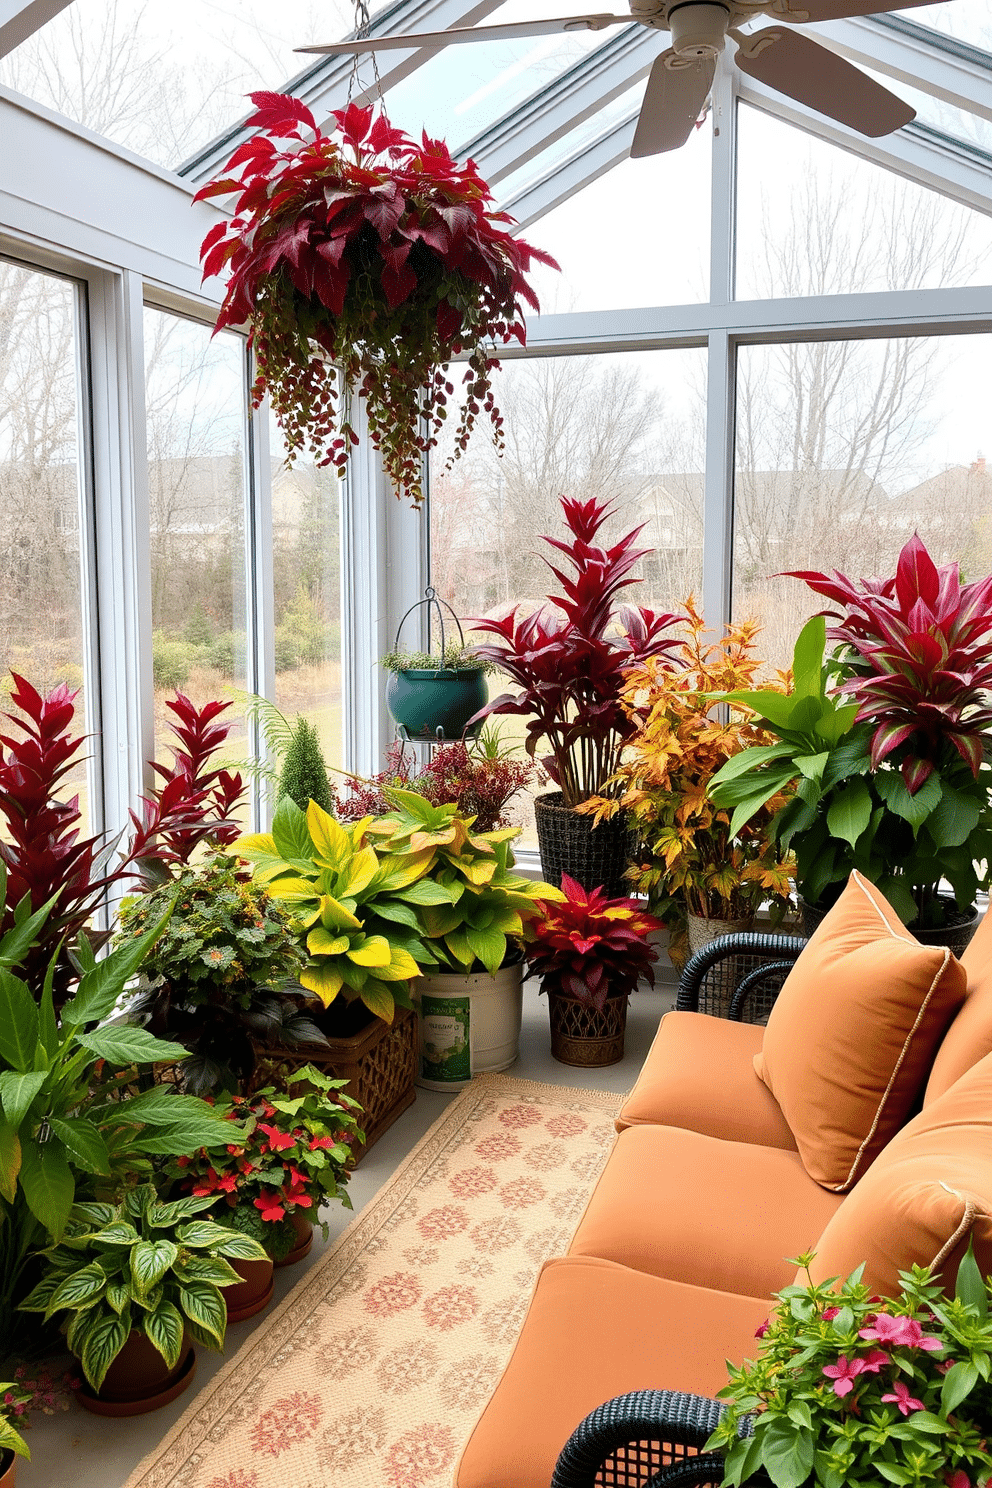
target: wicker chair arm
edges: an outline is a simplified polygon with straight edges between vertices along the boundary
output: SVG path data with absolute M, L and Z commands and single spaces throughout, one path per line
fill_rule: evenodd
M 621 1395 L 598 1407 L 579 1424 L 560 1454 L 550 1488 L 594 1488 L 600 1468 L 617 1450 L 631 1443 L 657 1442 L 664 1447 L 701 1449 L 718 1422 L 725 1407 L 716 1400 L 668 1390 L 644 1390 Z M 657 1488 L 721 1483 L 723 1475 L 722 1459 L 717 1453 L 676 1460 L 657 1468 L 649 1483 Z M 643 1470 L 629 1478 L 629 1488 L 644 1483 Z M 610 1476 L 611 1483 L 624 1484 L 621 1467 L 617 1476 Z M 691 1476 L 677 1476 L 687 1469 Z
M 805 938 L 762 932 L 745 932 L 720 937 L 702 948 L 687 961 L 680 978 L 675 1008 L 680 1011 L 699 1011 L 700 995 L 708 973 L 723 960 L 735 956 L 768 958 L 745 978 L 749 989 L 767 976 L 768 971 L 782 969 L 782 981 L 806 943 Z M 745 997 L 735 995 L 729 1016 L 741 1020 Z

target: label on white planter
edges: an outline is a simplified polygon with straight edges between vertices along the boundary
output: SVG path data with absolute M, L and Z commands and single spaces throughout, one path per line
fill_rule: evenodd
M 421 993 L 422 1075 L 424 1079 L 441 1082 L 461 1082 L 471 1078 L 470 1021 L 470 997 L 433 997 Z

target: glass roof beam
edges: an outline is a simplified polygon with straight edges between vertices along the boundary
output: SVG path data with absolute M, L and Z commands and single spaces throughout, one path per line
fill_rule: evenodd
M 498 8 L 503 0 L 437 0 L 400 0 L 396 4 L 377 14 L 369 24 L 370 36 L 475 25 Z M 355 59 L 346 55 L 323 57 L 281 86 L 281 90 L 302 100 L 311 110 L 322 124 L 333 109 L 345 106 Z M 199 185 L 218 174 L 235 148 L 251 134 L 243 119 L 178 168 L 178 173 Z M 437 53 L 433 50 L 412 48 L 408 51 L 380 53 L 380 84 L 383 93 L 414 72 Z M 357 89 L 353 96 L 355 102 L 366 104 L 374 100 L 374 90 Z
M 630 116 L 584 149 L 564 160 L 542 178 L 508 200 L 499 202 L 501 209 L 509 212 L 515 219 L 514 232 L 521 231 L 575 193 L 591 183 L 617 165 L 629 155 L 640 105 Z
M 911 124 L 893 134 L 876 139 L 869 139 L 749 78 L 741 79 L 739 89 L 740 99 L 810 133 L 973 209 L 992 215 L 992 158 L 977 147 L 965 144 L 924 125 Z
M 6 56 L 70 4 L 72 0 L 0 0 L 0 57 Z
M 889 26 L 879 24 L 877 18 L 853 18 L 817 24 L 809 28 L 826 47 L 856 63 L 860 62 L 887 76 L 919 89 L 944 102 L 992 121 L 992 55 L 973 47 L 957 44 L 953 50 L 935 46 L 933 39 L 936 34 L 917 27 L 897 31 Z
M 624 29 L 604 45 L 596 49 L 555 80 L 456 151 L 457 156 L 473 158 L 488 182 L 498 182 L 564 136 L 647 75 L 657 55 L 669 44 L 668 35 L 637 25 Z

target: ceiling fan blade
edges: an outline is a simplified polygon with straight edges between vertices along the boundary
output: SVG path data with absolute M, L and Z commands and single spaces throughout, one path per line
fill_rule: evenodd
M 737 65 L 748 75 L 805 105 L 870 137 L 880 137 L 896 130 L 915 118 L 915 110 L 844 59 L 804 35 L 772 25 L 750 35 L 730 32 L 738 46 Z
M 347 54 L 390 49 L 436 49 L 455 43 L 497 40 L 507 40 L 572 31 L 587 30 L 597 31 L 613 25 L 630 25 L 633 17 L 600 13 L 550 19 L 451 29 L 437 32 L 401 34 L 342 41 L 324 45 L 312 45 L 295 48 L 295 52 L 325 54 Z
M 939 0 L 890 0 L 853 0 L 779 0 L 774 9 L 774 20 L 795 23 L 826 21 L 878 14 L 939 3 Z
M 686 142 L 701 113 L 712 84 L 716 65 L 714 57 L 688 62 L 670 49 L 657 57 L 650 72 L 630 153 L 633 159 L 676 149 Z

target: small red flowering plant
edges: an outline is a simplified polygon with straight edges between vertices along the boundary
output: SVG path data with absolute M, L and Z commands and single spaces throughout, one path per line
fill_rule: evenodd
M 200 189 L 195 200 L 238 194 L 233 216 L 212 228 L 201 245 L 204 277 L 230 273 L 217 329 L 248 321 L 258 372 L 253 398 L 269 396 L 292 457 L 307 443 L 318 460 L 343 472 L 356 435 L 349 414 L 339 419 L 333 365 L 365 401 L 370 435 L 398 492 L 420 503 L 423 456 L 437 441 L 454 389 L 445 365 L 458 354 L 466 356 L 465 389 L 453 459 L 461 453 L 480 412 L 489 416 L 499 447 L 502 425 L 491 387 L 493 342 L 525 341 L 522 301 L 539 308 L 525 277 L 533 258 L 556 269 L 554 261 L 506 231 L 513 219 L 491 209 L 493 195 L 472 161 L 456 162 L 444 142 L 425 135 L 418 143 L 370 109 L 352 105 L 332 113 L 333 132 L 325 134 L 301 100 L 273 92 L 255 92 L 248 126 L 259 131 L 235 150 L 221 178 Z
M 759 1477 L 762 1468 L 777 1488 L 848 1488 L 894 1484 L 904 1488 L 985 1488 L 992 1476 L 992 1319 L 989 1315 L 989 1284 L 982 1276 L 969 1247 L 958 1272 L 955 1296 L 950 1299 L 935 1282 L 933 1269 L 917 1267 L 900 1275 L 902 1292 L 891 1300 L 872 1295 L 862 1279 L 863 1266 L 839 1285 L 837 1277 L 814 1285 L 809 1272 L 812 1254 L 796 1258 L 810 1282 L 788 1286 L 778 1293 L 779 1306 L 759 1330 L 760 1358 L 730 1369 L 730 1384 L 718 1393 L 730 1403 L 706 1446 L 726 1453 L 724 1484 L 731 1488 Z
M 543 917 L 531 924 L 532 941 L 524 947 L 528 968 L 526 975 L 540 977 L 542 992 L 560 991 L 573 996 L 586 1005 L 602 1012 L 609 994 L 630 994 L 642 978 L 654 986 L 653 964 L 658 951 L 646 938 L 651 931 L 662 928 L 659 920 L 645 911 L 638 901 L 626 898 L 608 898 L 601 887 L 587 890 L 564 872 L 560 882 L 564 903 L 543 903 Z
M 214 1196 L 222 1206 L 213 1217 L 259 1239 L 275 1260 L 289 1253 L 298 1240 L 289 1217 L 299 1210 L 317 1226 L 319 1206 L 334 1199 L 352 1208 L 346 1188 L 352 1145 L 364 1138 L 358 1123 L 359 1105 L 343 1092 L 346 1081 L 331 1078 L 310 1064 L 293 1071 L 294 1096 L 268 1085 L 249 1096 L 236 1097 L 219 1109 L 228 1120 L 246 1123 L 247 1137 L 224 1148 L 203 1148 L 191 1156 L 177 1158 L 174 1170 L 182 1189 L 196 1196 Z

